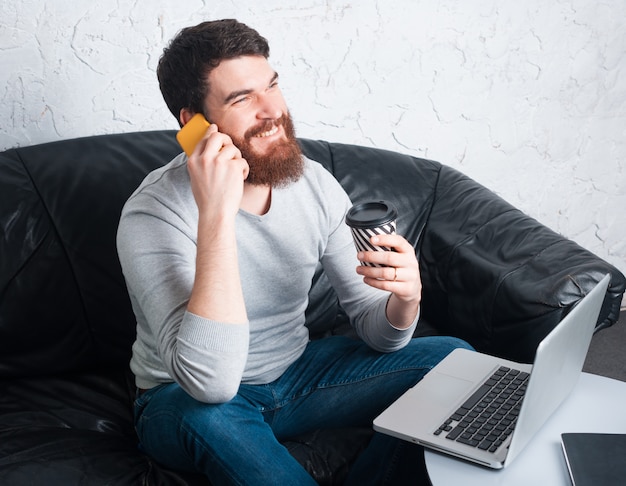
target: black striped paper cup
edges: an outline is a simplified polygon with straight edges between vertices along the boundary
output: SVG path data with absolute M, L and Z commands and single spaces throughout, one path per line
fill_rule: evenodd
M 371 237 L 378 234 L 394 234 L 396 231 L 396 226 L 397 210 L 394 205 L 386 201 L 371 201 L 354 205 L 348 212 L 345 219 L 346 224 L 351 228 L 353 238 L 357 251 L 391 251 L 391 248 L 382 246 L 373 245 L 370 241 Z M 376 267 L 385 266 L 378 264 L 362 262 L 363 265 Z

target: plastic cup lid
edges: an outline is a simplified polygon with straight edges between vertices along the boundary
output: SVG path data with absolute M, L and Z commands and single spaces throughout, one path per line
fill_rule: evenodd
M 357 204 L 356 204 L 349 210 L 346 216 L 345 221 L 348 226 L 356 228 L 367 228 L 381 226 L 393 221 L 397 218 L 397 210 L 394 205 L 386 201 L 371 201 Z

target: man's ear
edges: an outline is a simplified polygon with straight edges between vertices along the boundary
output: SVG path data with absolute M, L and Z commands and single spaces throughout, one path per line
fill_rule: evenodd
M 188 108 L 181 108 L 179 116 L 179 120 L 181 127 L 185 125 L 193 117 L 195 113 L 193 112 Z

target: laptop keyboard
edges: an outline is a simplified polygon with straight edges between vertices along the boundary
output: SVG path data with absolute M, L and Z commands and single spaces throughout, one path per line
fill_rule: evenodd
M 446 438 L 480 449 L 495 452 L 511 434 L 515 426 L 524 394 L 528 383 L 529 373 L 501 366 L 465 403 L 434 432 L 435 435 L 445 434 Z

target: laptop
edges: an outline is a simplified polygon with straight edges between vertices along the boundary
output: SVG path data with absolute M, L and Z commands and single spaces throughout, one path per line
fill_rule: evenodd
M 464 349 L 456 349 L 378 416 L 373 423 L 374 430 L 421 445 L 427 448 L 470 461 L 490 468 L 499 469 L 511 463 L 573 389 L 581 372 L 610 279 L 607 274 L 538 345 L 533 365 L 523 364 Z

